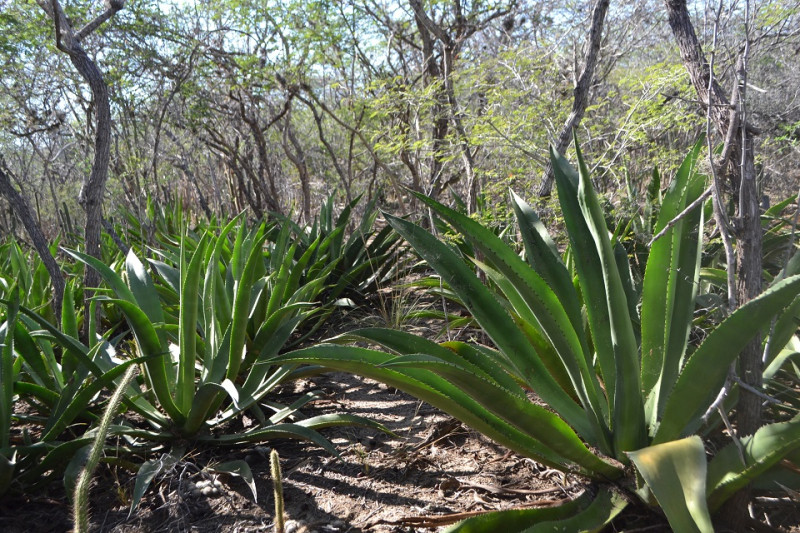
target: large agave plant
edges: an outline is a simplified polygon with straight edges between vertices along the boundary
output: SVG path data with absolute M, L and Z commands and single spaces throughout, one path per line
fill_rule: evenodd
M 164 249 L 149 269 L 132 250 L 119 273 L 95 258 L 76 251 L 68 254 L 100 272 L 111 292 L 96 298 L 122 312 L 133 338 L 129 345 L 123 337 L 97 339 L 95 324 L 90 324 L 91 347 L 80 343 L 70 290 L 65 297 L 62 328 L 19 304 L 18 290 L 8 302 L 5 322 L 0 320 L 0 399 L 0 493 L 13 483 L 24 486 L 50 470 L 60 474 L 78 449 L 89 444 L 90 435 L 64 435 L 77 418 L 96 420 L 98 391 L 118 385 L 127 366 L 140 364 L 144 373 L 141 383 L 127 386 L 122 403 L 146 422 L 134 428 L 126 423 L 112 426 L 111 433 L 125 436 L 128 451 L 140 451 L 167 443 L 173 445 L 169 455 L 142 465 L 133 494 L 134 506 L 158 472 L 181 458 L 186 440 L 226 446 L 286 438 L 309 439 L 335 455 L 335 447 L 317 431 L 330 426 L 359 424 L 385 430 L 380 424 L 345 413 L 304 418 L 300 409 L 320 394 L 312 391 L 288 406 L 266 398 L 278 385 L 314 371 L 291 364 L 274 365 L 266 361 L 281 351 L 301 323 L 318 312 L 317 300 L 336 262 L 316 255 L 321 242 L 315 239 L 299 257 L 287 226 L 271 246 L 265 245 L 267 229 L 264 224 L 251 229 L 237 219 L 225 226 L 218 235 L 206 230 L 195 238 L 185 234 L 174 250 Z M 39 442 L 15 443 L 9 440 L 13 395 L 49 411 Z M 247 411 L 260 422 L 245 432 L 226 433 L 211 430 Z M 240 461 L 215 467 L 249 477 L 247 464 Z M 133 352 L 124 362 L 121 352 Z M 62 353 L 59 364 L 53 350 Z
M 702 209 L 678 221 L 650 250 L 640 295 L 634 288 L 626 255 L 613 246 L 581 154 L 577 171 L 560 154 L 551 154 L 576 273 L 575 281 L 534 211 L 515 195 L 512 199 L 525 249 L 524 260 L 492 232 L 467 217 L 419 194 L 418 198 L 462 235 L 478 253 L 467 264 L 458 252 L 422 228 L 400 218 L 386 216 L 390 224 L 428 261 L 492 340 L 495 347 L 459 342 L 436 343 L 401 331 L 370 329 L 356 331 L 327 343 L 283 355 L 275 362 L 315 363 L 372 377 L 414 394 L 449 413 L 502 444 L 541 463 L 594 480 L 598 488 L 562 507 L 501 512 L 465 521 L 451 531 L 528 531 L 534 525 L 577 531 L 601 529 L 638 496 L 644 504 L 660 506 L 675 531 L 713 531 L 711 516 L 735 491 L 774 468 L 781 459 L 800 446 L 800 417 L 766 426 L 739 444 L 731 443 L 708 461 L 699 430 L 708 428 L 705 417 L 743 346 L 799 297 L 800 276 L 786 277 L 719 323 L 698 346 L 689 345 L 701 252 Z M 700 145 L 687 157 L 666 193 L 656 226 L 658 232 L 704 190 L 704 177 L 694 172 Z M 385 351 L 348 346 L 354 339 L 380 345 Z M 489 289 L 474 272 L 476 264 L 494 284 Z M 548 407 L 533 402 L 526 390 L 532 390 Z

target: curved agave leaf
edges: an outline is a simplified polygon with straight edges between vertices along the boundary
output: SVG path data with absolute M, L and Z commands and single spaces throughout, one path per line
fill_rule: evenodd
M 15 287 L 11 295 L 11 301 L 8 306 L 6 319 L 0 327 L 0 448 L 5 448 L 9 445 L 10 439 L 15 377 L 14 366 L 14 336 L 19 308 L 19 288 Z
M 336 448 L 326 439 L 313 428 L 305 426 L 300 423 L 282 423 L 241 433 L 212 436 L 201 436 L 196 439 L 200 442 L 205 442 L 220 445 L 239 446 L 243 444 L 263 442 L 279 439 L 302 440 L 311 442 L 319 446 L 335 457 L 340 458 Z M 349 425 L 346 421 L 342 425 Z
M 335 343 L 345 343 L 363 341 L 378 344 L 395 353 L 403 355 L 420 354 L 429 354 L 443 360 L 466 365 L 474 365 L 472 368 L 477 375 L 484 375 L 511 393 L 522 398 L 526 397 L 524 391 L 512 377 L 502 369 L 502 362 L 497 360 L 500 354 L 480 352 L 474 347 L 465 343 L 457 342 L 447 342 L 438 344 L 425 338 L 406 332 L 384 328 L 364 328 L 344 334 L 329 341 Z
M 706 480 L 707 464 L 703 442 L 697 435 L 683 439 L 648 447 L 628 454 L 639 471 L 667 517 L 673 531 L 683 532 L 714 533 L 706 500 Z
M 549 372 L 526 338 L 503 307 L 466 264 L 449 248 L 424 229 L 404 220 L 385 214 L 387 220 L 428 262 L 460 297 L 462 301 L 498 347 L 511 361 L 520 377 L 524 380 L 573 427 L 582 435 L 595 435 L 593 426 L 586 414 L 558 384 Z
M 528 261 L 531 265 L 552 288 L 568 315 L 576 331 L 582 331 L 584 326 L 581 314 L 581 307 L 570 275 L 557 250 L 554 242 L 532 207 L 511 191 L 512 204 L 514 209 L 525 248 Z
M 627 500 L 608 489 L 602 489 L 593 499 L 589 492 L 585 492 L 579 498 L 556 507 L 546 508 L 520 509 L 490 513 L 469 519 L 445 529 L 443 533 L 493 533 L 499 531 L 506 533 L 540 533 L 565 532 L 586 533 L 602 531 L 627 505 Z
M 759 331 L 768 327 L 773 317 L 793 301 L 800 291 L 800 275 L 782 280 L 736 310 L 716 328 L 708 336 L 687 362 L 665 404 L 664 414 L 654 437 L 653 444 L 658 444 L 677 439 L 683 434 L 693 431 L 698 427 L 701 417 L 718 393 L 726 378 L 729 366 L 736 358 L 744 345 Z
M 514 395 L 497 384 L 477 375 L 461 365 L 443 361 L 427 355 L 409 355 L 398 357 L 386 362 L 383 366 L 387 368 L 410 368 L 418 370 L 427 370 L 441 376 L 467 394 L 485 409 L 504 420 L 520 431 L 536 439 L 559 455 L 574 462 L 590 473 L 597 473 L 612 480 L 620 475 L 619 468 L 605 461 L 590 451 L 568 425 L 556 415 L 524 398 Z
M 493 278 L 523 320 L 535 328 L 540 329 L 554 348 L 560 360 L 542 361 L 547 366 L 556 368 L 554 377 L 560 375 L 559 367 L 563 366 L 569 376 L 574 391 L 594 424 L 593 432 L 585 436 L 610 452 L 606 439 L 607 428 L 604 419 L 604 409 L 600 405 L 605 400 L 593 369 L 589 368 L 591 357 L 586 339 L 579 335 L 559 298 L 542 278 L 497 236 L 477 222 L 424 196 L 415 195 L 452 225 L 488 259 L 489 265 L 484 265 L 481 261 L 473 260 L 478 266 Z M 543 354 L 538 352 L 540 360 Z
M 145 313 L 152 323 L 157 324 L 164 322 L 164 317 L 162 309 L 162 304 L 151 277 L 143 264 L 131 249 L 127 255 L 125 263 L 128 285 L 139 306 Z M 165 344 L 164 338 L 161 344 Z
M 175 395 L 175 404 L 184 417 L 188 417 L 191 410 L 195 393 L 195 367 L 197 356 L 197 335 L 199 310 L 200 282 L 202 278 L 202 268 L 206 250 L 209 241 L 208 234 L 205 234 L 188 261 L 186 245 L 181 244 L 180 263 L 181 289 L 180 294 L 179 331 L 179 344 L 180 352 L 177 373 L 177 381 Z
M 232 475 L 240 478 L 247 484 L 254 496 L 254 502 L 257 502 L 257 490 L 253 475 L 249 465 L 245 460 L 234 460 L 231 461 L 215 464 L 206 468 L 206 470 L 214 472 Z
M 162 454 L 161 458 L 147 461 L 141 465 L 137 474 L 134 487 L 132 494 L 131 506 L 129 510 L 129 516 L 133 513 L 153 480 L 157 475 L 174 467 L 184 455 L 185 449 L 181 446 L 176 446 L 171 449 L 169 453 Z
M 607 391 L 610 412 L 615 425 L 612 429 L 615 451 L 619 459 L 625 458 L 620 452 L 641 448 L 646 442 L 646 430 L 641 392 L 639 349 L 633 329 L 628 303 L 609 238 L 601 207 L 591 186 L 591 179 L 575 140 L 579 164 L 578 172 L 559 154 L 551 148 L 551 157 L 561 205 L 568 231 L 577 270 L 584 296 L 595 348 Z
M 708 499 L 710 509 L 716 510 L 737 491 L 771 468 L 788 454 L 800 448 L 800 414 L 790 421 L 770 424 L 760 428 L 755 434 L 741 438 L 741 444 L 744 451 L 745 464 L 742 464 L 739 448 L 733 442 L 721 450 L 710 462 L 708 474 Z
M 769 340 L 769 351 L 765 363 L 768 368 L 796 334 L 800 325 L 800 297 L 797 297 L 781 314 L 775 322 Z
M 664 236 L 652 244 L 648 258 L 643 285 L 641 315 L 642 388 L 647 398 L 648 423 L 653 427 L 663 411 L 667 396 L 678 376 L 688 345 L 688 338 L 692 325 L 696 289 L 702 249 L 699 230 L 703 223 L 703 208 L 699 207 L 683 218 Z M 702 144 L 698 143 L 682 163 L 664 198 L 654 231 L 658 233 L 702 193 L 704 177 L 693 172 Z
M 474 398 L 475 390 L 468 392 L 419 365 L 419 360 L 407 367 L 402 365 L 402 360 L 390 354 L 368 349 L 323 344 L 278 356 L 272 362 L 312 363 L 373 378 L 405 391 L 445 411 L 505 446 L 545 464 L 549 464 L 566 471 L 575 471 L 575 465 L 582 467 L 582 474 L 590 477 L 617 478 L 621 470 L 589 452 L 575 433 L 554 414 L 514 395 L 487 380 L 479 381 L 483 389 L 482 398 L 504 415 L 502 417 Z M 508 419 L 519 422 L 524 417 L 527 428 L 523 431 Z
M 146 314 L 134 303 L 125 300 L 115 299 L 108 299 L 119 307 L 125 315 L 142 354 L 146 359 L 145 367 L 152 386 L 152 390 L 162 408 L 175 422 L 180 424 L 185 420 L 185 416 L 176 405 L 172 396 L 174 379 L 174 374 L 168 372 L 165 360 L 168 354 L 168 347 L 161 345 L 155 325 L 151 323 Z

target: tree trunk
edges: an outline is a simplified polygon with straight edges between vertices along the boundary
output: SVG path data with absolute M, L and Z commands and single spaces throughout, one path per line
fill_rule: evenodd
M 697 38 L 688 12 L 686 0 L 666 0 L 669 22 L 683 61 L 700 100 L 719 134 L 725 139 L 722 158 L 718 163 L 720 173 L 727 178 L 732 197 L 738 199 L 736 218 L 733 222 L 733 231 L 736 242 L 737 305 L 741 305 L 761 293 L 762 271 L 762 230 L 760 222 L 759 200 L 754 160 L 754 131 L 743 117 L 744 85 L 742 78 L 738 80 L 730 102 L 714 77 Z M 736 417 L 738 436 L 753 434 L 761 425 L 761 397 L 745 387 L 741 387 Z M 762 365 L 761 338 L 757 337 L 751 341 L 739 356 L 740 380 L 754 390 L 760 390 L 762 383 Z M 728 503 L 724 512 L 726 522 L 739 531 L 744 531 L 749 491 L 743 490 Z
M 42 260 L 51 278 L 53 289 L 53 302 L 54 312 L 59 324 L 61 319 L 62 302 L 65 285 L 64 279 L 56 260 L 50 252 L 49 246 L 40 226 L 34 217 L 33 213 L 24 196 L 14 188 L 9 176 L 0 165 L 0 194 L 6 197 L 14 213 L 21 221 L 30 239 Z
M 425 192 L 436 199 L 444 188 L 442 184 L 443 161 L 447 135 L 449 130 L 449 120 L 448 101 L 444 78 L 448 73 L 443 73 L 436 59 L 436 41 L 438 37 L 442 41 L 442 45 L 446 48 L 452 45 L 448 36 L 430 20 L 424 10 L 421 0 L 409 0 L 409 4 L 415 15 L 415 20 L 422 43 L 425 69 L 425 85 L 429 87 L 434 86 L 433 104 L 430 111 L 432 120 L 431 131 L 432 152 L 430 158 L 429 181 L 430 190 L 417 192 Z
M 573 131 L 581 122 L 589 103 L 590 90 L 594 80 L 594 74 L 598 59 L 605 19 L 609 6 L 610 0 L 598 0 L 593 10 L 592 21 L 584 63 L 584 68 L 579 77 L 573 92 L 574 98 L 571 112 L 560 133 L 555 147 L 558 152 L 563 154 L 569 146 L 573 136 Z M 551 195 L 554 177 L 552 165 L 548 157 L 543 181 L 538 192 L 539 196 L 546 197 Z
M 100 15 L 75 33 L 70 20 L 65 15 L 58 0 L 39 0 L 39 5 L 53 20 L 55 27 L 57 48 L 68 55 L 73 65 L 90 88 L 94 102 L 95 126 L 95 149 L 93 165 L 88 178 L 84 180 L 79 196 L 79 202 L 86 214 L 85 237 L 85 252 L 94 257 L 100 259 L 100 246 L 102 222 L 102 203 L 107 180 L 110 155 L 111 117 L 108 90 L 100 70 L 81 45 L 81 40 L 91 33 L 123 7 L 125 0 L 109 0 L 107 9 Z M 89 301 L 93 294 L 92 288 L 98 286 L 100 281 L 99 273 L 87 266 L 85 270 L 84 289 L 85 320 L 82 335 L 87 343 L 90 309 Z
M 101 254 L 102 204 L 107 180 L 110 155 L 111 120 L 108 90 L 99 69 L 82 48 L 77 45 L 69 54 L 71 61 L 84 79 L 90 86 L 94 98 L 96 122 L 94 162 L 89 177 L 84 181 L 79 197 L 79 202 L 86 214 L 86 222 L 84 234 L 85 242 L 85 253 L 100 260 Z M 87 335 L 90 316 L 89 299 L 94 295 L 91 289 L 100 285 L 100 275 L 96 270 L 87 266 L 85 270 L 84 281 L 85 287 L 84 291 L 85 319 L 83 335 Z

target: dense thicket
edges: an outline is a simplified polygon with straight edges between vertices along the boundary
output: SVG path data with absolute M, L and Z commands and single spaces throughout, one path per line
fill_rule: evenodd
M 345 199 L 383 189 L 389 200 L 409 200 L 401 186 L 438 196 L 451 190 L 468 200 L 471 208 L 511 186 L 530 197 L 539 189 L 545 170 L 547 144 L 556 142 L 573 104 L 573 90 L 582 72 L 594 3 L 539 0 L 400 2 L 365 0 L 342 3 L 319 0 L 156 2 L 133 2 L 84 39 L 83 46 L 105 75 L 111 102 L 112 124 L 110 168 L 104 211 L 110 219 L 121 205 L 143 216 L 148 200 L 159 203 L 183 202 L 201 216 L 249 210 L 257 216 L 273 210 L 309 221 L 322 198 L 337 189 Z M 577 133 L 601 187 L 624 205 L 634 205 L 643 195 L 654 165 L 669 171 L 706 129 L 705 112 L 689 81 L 668 26 L 661 1 L 635 0 L 610 4 L 584 116 Z M 2 0 L 0 19 L 0 153 L 10 174 L 51 237 L 84 216 L 77 203 L 81 185 L 93 166 L 95 98 L 65 55 L 55 49 L 55 29 L 50 17 L 31 0 Z M 800 4 L 795 0 L 775 0 L 752 6 L 750 24 L 744 28 L 742 4 L 690 5 L 695 27 L 707 55 L 716 34 L 715 70 L 722 86 L 731 87 L 745 31 L 749 32 L 747 109 L 749 121 L 757 128 L 757 171 L 765 192 L 787 195 L 798 177 L 799 79 L 797 56 Z M 102 12 L 102 7 L 86 1 L 62 6 L 77 26 Z M 2 231 L 21 233 L 7 207 L 1 208 Z

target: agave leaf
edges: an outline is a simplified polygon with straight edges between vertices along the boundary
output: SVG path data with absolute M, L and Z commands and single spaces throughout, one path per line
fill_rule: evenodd
M 571 397 L 577 396 L 595 424 L 594 434 L 583 436 L 600 447 L 608 454 L 612 450 L 608 437 L 608 429 L 604 421 L 606 404 L 593 368 L 589 368 L 584 353 L 588 351 L 588 347 L 584 350 L 576 336 L 567 334 L 559 338 L 558 333 L 565 331 L 561 328 L 566 323 L 556 324 L 546 313 L 547 305 L 533 297 L 530 303 L 522 296 L 530 292 L 524 288 L 524 281 L 516 281 L 477 260 L 472 260 L 490 277 L 501 290 L 511 304 L 516 314 L 514 318 L 535 348 L 544 365 L 550 370 L 554 378 Z
M 561 155 L 551 151 L 551 159 L 561 207 L 564 214 L 567 231 L 570 241 L 570 253 L 574 258 L 574 267 L 577 272 L 585 305 L 592 337 L 592 341 L 603 378 L 609 405 L 609 412 L 613 413 L 616 383 L 616 365 L 614 357 L 614 344 L 611 337 L 606 289 L 596 244 L 578 201 L 579 189 L 579 177 L 577 172 Z
M 19 309 L 21 313 L 37 324 L 51 335 L 55 342 L 66 351 L 68 350 L 73 356 L 77 358 L 80 364 L 97 377 L 103 376 L 103 372 L 88 354 L 90 350 L 73 337 L 64 334 L 55 326 L 49 321 L 35 312 L 21 305 Z M 50 365 L 56 365 L 55 360 L 52 356 L 51 350 L 47 357 Z M 0 303 L 8 305 L 10 302 L 0 299 Z
M 583 328 L 580 312 L 580 305 L 569 273 L 558 252 L 555 244 L 533 208 L 511 190 L 512 205 L 514 209 L 527 256 L 528 261 L 531 265 L 553 289 L 563 304 L 576 330 Z
M 589 492 L 585 492 L 578 498 L 556 507 L 546 508 L 521 509 L 489 513 L 472 518 L 445 529 L 443 533 L 492 533 L 500 530 L 506 533 L 531 533 L 564 532 L 588 533 L 601 531 L 627 506 L 627 500 L 608 489 L 602 489 L 593 500 Z
M 648 447 L 628 454 L 649 487 L 667 517 L 673 531 L 687 532 L 714 533 L 706 500 L 706 479 L 707 465 L 703 443 L 699 436 L 692 436 L 687 438 Z
M 63 333 L 76 339 L 79 338 L 77 319 L 77 314 L 75 306 L 73 292 L 75 284 L 71 282 L 66 284 L 63 292 L 61 318 L 61 325 Z M 77 360 L 68 350 L 62 355 L 61 366 L 61 374 L 68 379 L 72 376 L 78 364 Z
M 800 275 L 782 280 L 736 310 L 711 332 L 686 363 L 665 405 L 664 414 L 655 435 L 653 443 L 658 444 L 679 438 L 683 434 L 693 431 L 698 425 L 701 417 L 718 393 L 726 378 L 729 365 L 735 360 L 742 348 L 758 331 L 768 327 L 772 318 L 794 300 L 800 290 Z
M 770 335 L 769 344 L 769 350 L 765 362 L 768 367 L 775 360 L 780 352 L 785 348 L 792 338 L 797 332 L 800 325 L 800 296 L 798 296 L 780 315 L 775 322 Z
M 66 493 L 72 497 L 75 491 L 75 486 L 77 482 L 78 478 L 85 467 L 88 461 L 92 446 L 93 445 L 88 445 L 79 449 L 73 456 L 67 465 L 64 471 L 63 482 Z
M 95 269 L 99 273 L 112 289 L 118 298 L 136 304 L 136 299 L 130 289 L 125 283 L 121 277 L 108 266 L 98 259 L 84 253 L 67 249 L 63 249 L 65 253 L 71 256 L 75 259 Z
M 423 229 L 404 220 L 385 214 L 387 220 L 428 262 L 460 297 L 462 301 L 502 352 L 507 355 L 516 368 L 518 374 L 580 434 L 591 435 L 595 432 L 585 413 L 559 385 L 549 373 L 528 340 L 513 321 L 507 312 L 464 262 L 449 248 Z
M 401 362 L 393 355 L 367 349 L 322 344 L 276 357 L 273 362 L 312 363 L 339 370 L 355 373 L 378 380 L 405 391 L 443 410 L 500 443 L 538 461 L 567 471 L 574 470 L 576 461 L 564 459 L 560 449 L 547 446 L 532 435 L 519 429 L 513 424 L 489 410 L 468 393 L 430 371 L 423 368 L 384 365 L 391 362 Z M 583 446 L 580 440 L 563 422 L 557 422 L 554 431 L 542 437 L 563 446 L 571 452 L 575 450 L 574 446 Z M 601 461 L 602 465 L 597 464 L 598 458 L 592 454 L 592 458 L 584 457 L 585 468 L 584 475 L 597 476 L 599 471 L 603 471 L 603 477 L 617 477 L 618 469 Z M 504 400 L 516 407 L 523 401 L 494 385 L 497 401 Z M 555 422 L 556 416 L 539 407 L 536 415 L 553 417 L 548 422 Z M 547 432 L 550 426 L 544 425 L 539 428 L 541 433 Z M 492 386 L 490 382 L 483 382 L 486 387 Z M 513 410 L 503 414 L 510 417 Z
M 111 299 L 124 313 L 133 333 L 142 354 L 146 359 L 145 367 L 152 386 L 153 391 L 160 405 L 175 422 L 179 424 L 185 420 L 185 416 L 176 405 L 172 396 L 174 380 L 170 379 L 174 374 L 168 374 L 165 360 L 168 354 L 168 347 L 162 346 L 155 327 L 140 308 L 134 303 L 124 300 Z
M 200 285 L 202 273 L 203 262 L 208 241 L 208 233 L 202 239 L 188 261 L 186 257 L 187 251 L 185 246 L 181 245 L 181 282 L 179 328 L 179 345 L 180 351 L 177 380 L 177 388 L 175 394 L 175 403 L 180 412 L 186 417 L 190 412 L 195 389 L 195 367 L 197 356 L 197 331 L 199 308 Z
M 776 354 L 768 363 L 763 373 L 763 378 L 765 382 L 772 380 L 775 376 L 789 361 L 800 362 L 800 338 L 794 336 L 785 344 L 785 348 Z
M 149 460 L 142 464 L 137 474 L 133 492 L 129 516 L 131 515 L 138 505 L 154 478 L 162 472 L 168 471 L 176 465 L 180 461 L 184 454 L 185 450 L 183 447 L 177 446 L 172 448 L 169 453 L 164 453 L 159 459 Z
M 0 448 L 7 448 L 10 442 L 11 420 L 13 408 L 14 384 L 15 380 L 14 371 L 14 333 L 16 329 L 17 316 L 19 309 L 19 288 L 15 287 L 11 295 L 11 302 L 8 306 L 6 320 L 0 327 Z
M 282 423 L 241 433 L 216 435 L 206 435 L 196 438 L 200 442 L 209 442 L 218 445 L 238 446 L 247 443 L 265 442 L 278 439 L 303 440 L 311 442 L 319 446 L 335 457 L 340 458 L 336 448 L 313 428 L 304 426 L 299 423 Z M 348 423 L 343 421 L 343 425 L 351 425 Z
M 139 306 L 145 313 L 152 323 L 157 324 L 164 322 L 164 318 L 161 301 L 156 290 L 152 279 L 143 264 L 132 250 L 128 252 L 125 263 L 128 285 Z M 162 344 L 165 342 L 162 338 Z
M 53 476 L 62 474 L 65 468 L 77 450 L 92 443 L 93 439 L 89 437 L 81 437 L 61 443 L 56 443 L 40 441 L 30 445 L 22 445 L 16 446 L 16 452 L 21 459 L 16 461 L 18 474 L 15 480 L 32 491 L 50 482 Z
M 486 265 L 476 259 L 472 261 L 493 278 L 523 320 L 541 329 L 553 345 L 561 363 L 569 375 L 573 388 L 595 425 L 592 433 L 594 442 L 603 443 L 606 429 L 603 419 L 603 410 L 600 406 L 603 396 L 594 371 L 589 369 L 587 358 L 588 346 L 584 339 L 579 337 L 559 298 L 544 280 L 504 243 L 490 231 L 475 221 L 421 195 L 417 196 L 457 229 L 479 250 L 484 253 L 491 265 Z M 554 379 L 560 377 L 558 361 L 543 361 L 543 365 L 555 368 Z
M 639 372 L 639 352 L 626 297 L 611 245 L 600 205 L 591 186 L 590 177 L 576 142 L 579 166 L 579 173 L 559 154 L 551 149 L 551 157 L 561 205 L 569 235 L 576 268 L 584 296 L 597 360 L 604 379 L 613 427 L 614 446 L 617 457 L 623 459 L 622 451 L 635 449 L 644 445 L 646 438 Z
M 282 422 L 289 417 L 295 415 L 299 415 L 299 409 L 314 400 L 322 396 L 322 392 L 318 390 L 314 390 L 306 393 L 289 405 L 281 408 L 275 412 L 276 413 L 269 418 L 269 424 L 274 424 Z
M 111 387 L 115 380 L 121 376 L 128 367 L 141 361 L 140 359 L 131 359 L 109 370 L 91 382 L 81 384 L 80 388 L 76 387 L 73 395 L 65 392 L 59 395 L 59 401 L 54 407 L 43 431 L 42 440 L 47 441 L 56 439 L 77 417 L 88 410 L 91 401 L 102 389 Z M 99 348 L 94 348 L 95 353 Z M 71 387 L 64 390 L 68 391 Z
M 229 360 L 226 378 L 233 380 L 237 378 L 243 359 L 246 340 L 246 332 L 250 310 L 251 288 L 254 280 L 253 276 L 257 263 L 263 261 L 261 251 L 266 236 L 262 235 L 256 238 L 251 247 L 250 253 L 245 262 L 240 274 L 236 279 L 235 297 L 233 301 L 232 308 Z
M 386 362 L 383 366 L 387 368 L 398 368 L 403 367 L 428 370 L 444 378 L 477 402 L 483 408 L 501 418 L 522 432 L 538 440 L 546 447 L 557 452 L 561 456 L 584 468 L 589 472 L 596 472 L 613 479 L 619 475 L 619 468 L 606 462 L 588 449 L 570 427 L 555 414 L 537 405 L 506 390 L 497 384 L 471 372 L 471 369 L 449 362 L 442 361 L 427 355 L 409 355 L 398 357 Z
M 614 396 L 612 413 L 615 426 L 613 430 L 614 443 L 618 456 L 622 452 L 639 448 L 646 443 L 646 431 L 643 402 L 641 396 L 641 388 L 639 348 L 633 328 L 633 323 L 620 274 L 617 268 L 602 210 L 591 184 L 591 178 L 582 156 L 574 131 L 573 133 L 577 157 L 579 165 L 578 202 L 586 224 L 595 244 L 599 262 L 594 265 L 600 268 L 604 281 L 608 319 L 610 324 L 615 370 Z M 565 218 L 569 215 L 564 210 Z
M 287 297 L 287 292 L 289 289 L 289 283 L 293 267 L 295 253 L 297 249 L 296 244 L 292 244 L 287 251 L 277 272 L 267 308 L 267 316 L 271 315 L 279 309 L 280 305 L 284 302 Z M 273 255 L 273 260 L 277 258 Z
M 235 460 L 217 464 L 207 467 L 207 470 L 218 473 L 229 474 L 241 478 L 247 485 L 253 494 L 254 500 L 257 503 L 257 490 L 252 471 L 246 461 L 242 460 Z
M 652 427 L 660 416 L 668 393 L 673 387 L 688 345 L 688 338 L 692 325 L 696 289 L 702 248 L 699 236 L 699 229 L 702 225 L 702 208 L 698 208 L 683 218 L 665 235 L 651 246 L 644 279 L 642 298 L 642 387 L 648 397 L 649 421 Z M 698 143 L 683 162 L 665 196 L 654 232 L 659 232 L 700 195 L 703 181 L 693 170 L 702 144 Z
M 737 491 L 771 468 L 789 453 L 800 448 L 800 414 L 789 421 L 770 424 L 760 428 L 755 434 L 741 438 L 741 444 L 744 451 L 745 464 L 742 464 L 739 448 L 732 442 L 721 450 L 710 462 L 708 474 L 708 499 L 710 509 L 716 510 Z
M 353 331 L 331 340 L 331 342 L 342 343 L 365 341 L 377 344 L 398 354 L 406 355 L 415 354 L 429 354 L 445 361 L 458 362 L 468 365 L 472 365 L 476 374 L 486 375 L 512 394 L 521 397 L 525 397 L 524 391 L 510 375 L 499 367 L 499 362 L 493 359 L 486 353 L 477 351 L 474 347 L 465 343 L 455 342 L 447 342 L 440 345 L 425 338 L 402 331 L 385 328 L 365 328 Z

